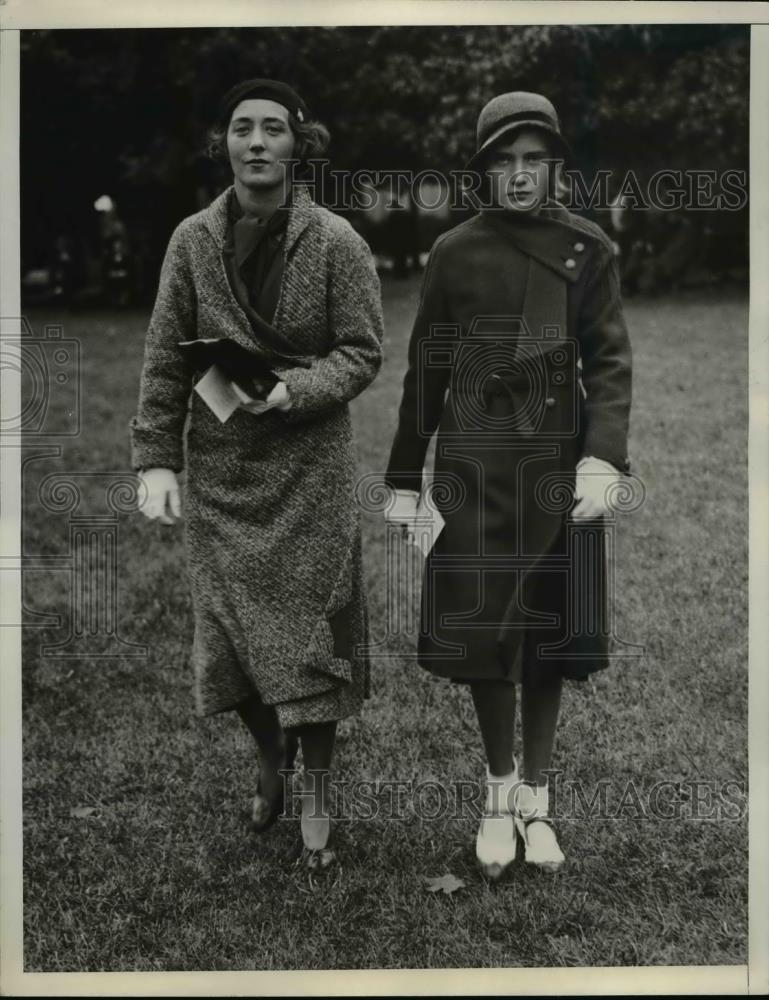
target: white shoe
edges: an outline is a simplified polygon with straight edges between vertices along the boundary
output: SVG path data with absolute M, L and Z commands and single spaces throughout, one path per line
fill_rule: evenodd
M 476 839 L 476 857 L 483 872 L 489 879 L 497 880 L 515 859 L 516 851 L 516 827 L 512 812 L 514 797 L 514 791 L 519 779 L 517 765 L 514 758 L 512 772 L 503 776 L 492 776 L 486 768 L 486 801 L 484 814 L 481 820 Z
M 558 843 L 551 819 L 548 814 L 548 786 L 532 786 L 521 782 L 516 788 L 514 796 L 514 810 L 515 824 L 523 842 L 525 862 L 536 865 L 543 870 L 553 872 L 558 871 L 565 862 L 565 857 Z

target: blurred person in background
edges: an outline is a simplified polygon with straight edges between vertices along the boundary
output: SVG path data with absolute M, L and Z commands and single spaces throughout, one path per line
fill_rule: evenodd
M 234 181 L 211 205 L 181 222 L 170 239 L 147 336 L 138 412 L 132 421 L 133 466 L 140 471 L 146 497 L 141 509 L 148 518 L 172 525 L 181 513 L 179 474 L 185 464 L 183 434 L 193 382 L 177 344 L 195 338 L 231 338 L 268 363 L 279 379 L 265 401 L 244 405 L 222 424 L 194 392 L 186 440 L 186 537 L 195 620 L 192 660 L 199 715 L 235 710 L 254 737 L 260 756 L 259 780 L 252 806 L 253 829 L 265 830 L 284 809 L 284 770 L 290 770 L 300 744 L 304 766 L 301 830 L 306 865 L 318 871 L 333 863 L 328 782 L 338 720 L 359 711 L 369 688 L 366 599 L 362 572 L 359 515 L 355 500 L 356 460 L 348 403 L 372 382 L 381 364 L 383 327 L 379 284 L 369 247 L 347 222 L 316 204 L 289 168 L 325 152 L 329 135 L 296 92 L 280 81 L 257 79 L 238 84 L 224 97 L 212 138 L 213 153 L 228 157 Z
M 105 194 L 99 197 L 94 204 L 94 208 L 99 214 L 99 251 L 101 270 L 102 295 L 106 304 L 122 308 L 128 305 L 132 297 L 132 269 L 128 233 L 127 228 L 118 211 L 117 206 L 111 197 Z

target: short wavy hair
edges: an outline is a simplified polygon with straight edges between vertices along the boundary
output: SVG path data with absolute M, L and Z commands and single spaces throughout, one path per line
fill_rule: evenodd
M 307 170 L 308 161 L 322 157 L 327 150 L 330 142 L 330 133 L 326 126 L 318 120 L 310 120 L 302 123 L 289 111 L 288 122 L 295 139 L 294 157 L 299 163 L 298 170 L 300 174 Z M 221 162 L 228 162 L 226 139 L 228 126 L 217 123 L 208 132 L 206 152 L 211 159 Z

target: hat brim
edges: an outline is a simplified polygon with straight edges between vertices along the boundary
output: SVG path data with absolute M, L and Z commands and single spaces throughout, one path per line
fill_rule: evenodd
M 487 138 L 483 144 L 467 162 L 465 170 L 480 170 L 483 161 L 492 147 L 503 137 L 513 132 L 526 128 L 533 128 L 547 133 L 554 146 L 555 158 L 562 158 L 567 166 L 573 158 L 573 153 L 569 145 L 560 133 L 540 120 L 524 120 L 507 123 L 501 126 Z

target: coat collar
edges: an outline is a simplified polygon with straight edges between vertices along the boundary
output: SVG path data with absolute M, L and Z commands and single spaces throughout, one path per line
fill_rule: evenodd
M 312 219 L 314 204 L 306 186 L 301 184 L 295 184 L 292 193 L 292 204 L 289 210 L 285 244 L 285 254 L 289 252 L 296 241 Z M 204 211 L 204 222 L 221 250 L 224 246 L 228 223 L 228 208 L 230 198 L 234 197 L 234 186 L 230 184 Z
M 508 239 L 520 250 L 538 261 L 559 276 L 571 283 L 578 281 L 584 270 L 596 240 L 572 224 L 568 212 L 560 205 L 543 211 L 539 216 L 518 218 L 492 211 L 481 212 L 482 220 Z

